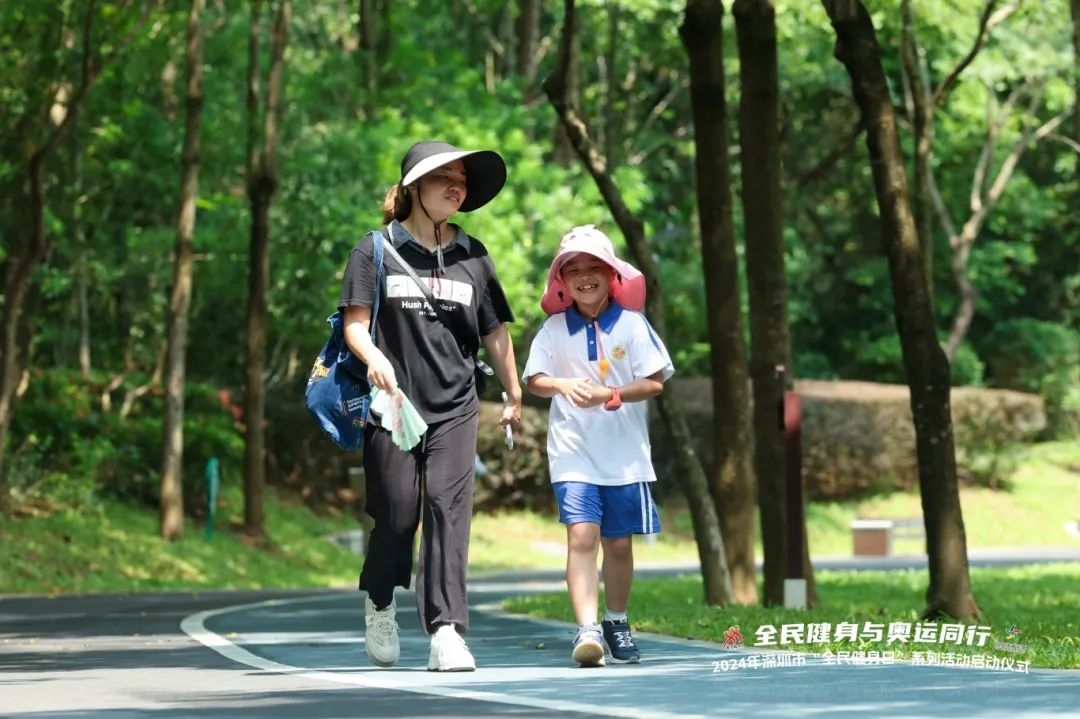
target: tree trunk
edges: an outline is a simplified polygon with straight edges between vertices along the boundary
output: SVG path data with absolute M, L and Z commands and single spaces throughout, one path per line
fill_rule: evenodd
M 535 96 L 533 92 L 536 80 L 537 66 L 537 55 L 541 4 L 540 0 L 518 0 L 518 14 L 515 25 L 516 43 L 516 73 L 522 77 L 524 85 L 524 95 L 528 100 Z
M 251 211 L 251 224 L 249 230 L 249 293 L 245 317 L 245 389 L 243 401 L 243 417 L 245 428 L 244 481 L 244 527 L 250 534 L 261 535 L 264 528 L 262 491 L 265 479 L 264 454 L 264 434 L 261 420 L 264 410 L 263 372 L 265 359 L 265 288 L 268 281 L 268 259 L 265 246 L 268 241 L 267 214 L 260 206 L 267 206 L 266 188 L 259 186 L 265 180 L 259 147 L 260 87 L 259 53 L 261 0 L 253 0 L 249 30 L 249 53 L 247 102 L 248 144 L 247 189 Z
M 378 75 L 377 20 L 376 4 L 378 0 L 360 0 L 358 27 L 360 54 L 363 65 L 362 70 L 365 93 L 363 106 L 366 120 L 375 120 L 377 116 L 379 79 Z
M 29 230 L 25 244 L 9 256 L 10 269 L 4 293 L 3 311 L 0 315 L 0 515 L 10 512 L 10 491 L 7 483 L 5 462 L 7 442 L 18 389 L 30 341 L 20 342 L 19 326 L 32 327 L 35 305 L 26 302 L 34 272 L 46 254 L 47 240 L 45 225 L 46 192 L 44 178 L 44 163 L 75 124 L 78 111 L 85 99 L 98 70 L 93 58 L 92 37 L 93 23 L 96 16 L 96 0 L 89 0 L 85 9 L 86 14 L 82 30 L 81 80 L 65 107 L 63 118 L 48 133 L 44 142 L 30 154 L 27 163 L 25 211 L 29 213 Z
M 265 482 L 265 433 L 263 423 L 265 412 L 265 365 L 267 312 L 266 307 L 266 291 L 269 275 L 269 260 L 268 253 L 270 196 L 273 192 L 265 178 L 257 179 L 250 194 L 251 206 L 250 251 L 249 260 L 250 274 L 246 321 L 244 417 L 245 427 L 244 481 L 244 523 L 246 531 L 255 536 L 264 534 L 263 489 Z
M 87 245 L 87 234 L 83 209 L 83 145 L 79 132 L 73 131 L 73 139 L 71 151 L 72 171 L 71 185 L 73 198 L 70 223 L 72 236 L 72 243 L 75 248 L 76 264 L 74 269 L 75 281 L 76 338 L 77 342 L 76 355 L 81 375 L 84 380 L 89 380 L 92 367 L 91 341 L 89 307 L 89 277 Z M 61 352 L 67 354 L 66 347 Z
M 568 97 L 568 76 L 571 59 L 571 43 L 574 32 L 574 0 L 564 0 L 564 24 L 557 67 L 544 83 L 544 89 L 575 152 L 596 183 L 615 221 L 626 238 L 635 262 L 647 279 L 647 298 L 646 311 L 654 327 L 661 336 L 665 335 L 663 297 L 659 282 L 659 269 L 644 235 L 643 223 L 627 207 L 610 173 L 606 160 L 590 137 L 585 123 Z M 692 447 L 689 428 L 682 406 L 672 392 L 664 392 L 657 399 L 657 406 L 671 434 L 681 487 L 690 507 L 702 572 L 705 600 L 709 605 L 726 604 L 732 600 L 731 584 L 726 562 L 722 535 L 715 509 L 709 495 L 708 483 L 700 462 Z
M 620 143 L 620 133 L 616 129 L 619 124 L 617 120 L 616 99 L 620 85 L 619 81 L 618 70 L 620 56 L 619 51 L 622 41 L 620 30 L 621 6 L 615 2 L 607 6 L 607 14 L 608 26 L 606 50 L 604 58 L 604 75 L 601 79 L 603 98 L 602 113 L 596 139 L 597 143 L 603 150 L 609 161 L 619 162 L 616 150 Z
M 244 487 L 244 527 L 253 536 L 264 536 L 263 488 L 265 484 L 265 383 L 267 316 L 266 297 L 269 280 L 269 211 L 280 182 L 280 168 L 278 162 L 278 130 L 282 108 L 281 103 L 285 51 L 291 19 L 291 2 L 283 0 L 279 4 L 272 32 L 266 102 L 261 133 L 261 150 L 256 149 L 260 143 L 258 136 L 259 93 L 258 86 L 259 3 L 253 4 L 249 44 L 248 102 L 249 153 L 247 191 L 251 206 L 251 221 L 249 251 L 249 293 L 246 314 L 244 419 L 245 423 Z
M 184 396 L 190 306 L 193 280 L 194 240 L 203 100 L 202 78 L 203 44 L 202 15 L 205 9 L 205 0 L 191 0 L 188 18 L 186 55 L 187 77 L 185 134 L 181 165 L 181 185 L 176 226 L 173 275 L 169 309 L 166 363 L 164 380 L 165 406 L 160 509 L 160 529 L 162 537 L 169 541 L 177 540 L 184 531 L 184 511 L 182 474 L 183 444 Z
M 783 240 L 783 208 L 781 182 L 779 101 L 775 12 L 772 0 L 736 0 L 734 7 L 740 63 L 740 148 L 742 175 L 742 202 L 746 228 L 746 271 L 748 286 L 751 340 L 750 372 L 753 388 L 754 464 L 757 481 L 761 532 L 764 555 L 764 603 L 782 605 L 784 579 L 789 578 L 788 535 L 795 528 L 805 538 L 805 526 L 788 528 L 789 522 L 800 522 L 803 512 L 794 517 L 787 517 L 787 466 L 784 434 L 776 419 L 781 387 L 777 386 L 776 367 L 784 367 L 792 377 Z M 813 578 L 806 541 L 799 541 L 803 556 L 789 558 L 803 568 L 799 575 L 808 581 L 808 603 L 814 604 Z M 801 501 L 802 492 L 791 501 Z
M 723 55 L 723 0 L 688 0 L 680 33 L 690 60 L 690 90 L 696 152 L 695 171 L 710 349 L 714 415 L 712 434 L 714 458 L 710 481 L 711 493 L 721 524 L 734 601 L 744 605 L 758 602 L 754 550 L 755 493 L 749 392 L 737 256 L 733 229 Z
M 10 492 L 6 479 L 4 461 L 11 418 L 17 398 L 16 393 L 25 360 L 25 350 L 20 345 L 18 331 L 33 271 L 41 261 L 46 251 L 46 239 L 44 227 L 45 198 L 44 185 L 42 177 L 44 156 L 39 151 L 30 159 L 28 171 L 28 202 L 26 207 L 30 217 L 30 230 L 26 244 L 12 266 L 4 294 L 5 298 L 2 319 L 3 333 L 0 348 L 0 361 L 2 365 L 0 372 L 0 511 L 6 514 L 9 510 Z
M 79 236 L 80 249 L 78 253 L 77 286 L 78 330 L 78 361 L 82 377 L 88 381 L 92 367 L 91 338 L 90 328 L 89 305 L 88 253 L 85 248 L 86 239 L 82 228 L 75 230 Z
M 565 89 L 566 101 L 571 109 L 576 113 L 580 113 L 580 39 L 576 24 L 572 24 L 568 27 L 564 27 L 562 37 L 560 41 L 560 62 L 562 62 L 562 43 L 566 43 L 567 47 L 565 60 L 567 64 L 565 71 Z M 577 156 L 574 145 L 563 122 L 556 123 L 555 132 L 553 158 L 556 164 L 563 166 L 568 166 L 575 162 Z
M 969 277 L 968 266 L 971 251 L 979 230 L 973 228 L 970 220 L 964 227 L 959 235 L 950 238 L 951 252 L 950 268 L 957 287 L 958 299 L 952 325 L 945 347 L 946 358 L 951 363 L 973 322 L 978 295 L 978 290 Z
M 837 35 L 835 53 L 851 77 L 853 92 L 867 130 L 867 141 L 881 221 L 881 231 L 890 270 L 895 320 L 898 328 L 916 433 L 919 481 L 927 544 L 929 581 L 923 618 L 935 618 L 945 615 L 969 621 L 980 615 L 970 585 L 965 533 L 957 483 L 954 442 L 950 410 L 950 378 L 948 362 L 937 340 L 931 300 L 922 263 L 918 238 L 908 200 L 908 189 L 895 116 L 872 22 L 860 0 L 823 0 Z
M 910 0 L 901 0 L 902 25 L 901 46 L 902 67 L 910 93 L 910 118 L 912 123 L 914 152 L 913 170 L 914 186 L 914 216 L 929 289 L 933 297 L 933 237 L 932 224 L 933 212 L 930 191 L 931 153 L 934 133 L 932 100 L 919 63 L 919 49 L 916 38 Z
M 393 17 L 391 0 L 376 0 L 381 21 L 378 26 L 376 36 L 377 56 L 380 58 L 386 58 L 390 57 L 394 44 L 392 17 Z
M 515 10 L 512 3 L 508 2 L 503 5 L 497 28 L 497 34 L 493 37 L 491 51 L 497 58 L 497 83 L 514 74 L 516 67 L 516 57 L 513 49 L 515 45 L 516 33 Z
M 1071 0 L 1071 14 L 1073 26 L 1073 43 L 1074 59 L 1073 74 L 1074 80 L 1073 139 L 1080 147 L 1080 0 Z M 1080 158 L 1075 162 L 1075 171 L 1078 189 L 1080 191 Z

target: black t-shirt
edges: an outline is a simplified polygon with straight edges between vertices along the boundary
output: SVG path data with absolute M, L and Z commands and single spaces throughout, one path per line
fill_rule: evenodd
M 376 345 L 387 357 L 393 366 L 400 387 L 428 424 L 475 411 L 477 404 L 472 359 L 464 357 L 451 331 L 428 306 L 425 298 L 392 257 L 384 252 L 384 279 L 376 324 Z M 452 224 L 443 233 L 455 232 L 454 241 L 443 248 L 444 271 L 440 272 L 436 253 L 429 251 L 414 241 L 406 229 L 395 221 L 389 225 L 399 254 L 429 286 L 444 310 L 464 318 L 464 325 L 481 337 L 497 329 L 500 324 L 513 321 L 513 315 L 491 259 L 482 243 Z M 346 268 L 338 306 L 373 306 L 375 278 L 373 233 L 369 233 L 352 250 Z

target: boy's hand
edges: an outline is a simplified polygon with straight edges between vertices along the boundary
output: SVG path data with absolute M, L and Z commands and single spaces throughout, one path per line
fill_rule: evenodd
M 574 407 L 580 407 L 595 406 L 589 404 L 592 400 L 593 386 L 587 378 L 578 377 L 580 378 L 569 378 L 558 380 L 558 387 L 559 391 Z
M 590 398 L 579 406 L 583 408 L 589 408 L 601 406 L 609 400 L 613 396 L 610 388 L 602 385 L 597 385 L 587 380 L 590 388 Z
M 573 378 L 560 380 L 560 392 L 572 405 L 582 408 L 589 408 L 603 405 L 611 396 L 611 391 L 607 387 L 596 385 L 586 378 Z

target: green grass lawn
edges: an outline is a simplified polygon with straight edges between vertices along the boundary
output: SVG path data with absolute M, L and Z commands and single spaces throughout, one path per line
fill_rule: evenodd
M 854 572 L 820 571 L 815 573 L 820 603 L 811 610 L 735 606 L 713 607 L 704 605 L 701 576 L 636 580 L 632 591 L 630 613 L 635 629 L 684 638 L 723 642 L 725 631 L 737 625 L 747 647 L 755 646 L 758 628 L 769 624 L 779 631 L 784 624 L 828 623 L 834 627 L 841 622 L 857 623 L 861 634 L 866 622 L 883 625 L 886 636 L 890 622 L 918 623 L 917 613 L 922 607 L 927 578 L 924 571 Z M 984 613 L 979 625 L 991 627 L 984 647 L 943 643 L 916 643 L 902 644 L 868 640 L 807 644 L 786 643 L 780 648 L 801 651 L 893 651 L 896 658 L 910 658 L 913 651 L 998 656 L 1030 661 L 1032 667 L 1080 669 L 1080 563 L 1059 563 L 1024 567 L 971 569 L 972 589 Z M 511 599 L 503 605 L 510 612 L 571 622 L 574 618 L 565 591 Z M 1006 628 L 1018 627 L 1023 634 L 1007 641 L 1028 647 L 1021 655 L 993 648 L 994 642 L 1006 642 Z
M 359 559 L 322 538 L 325 534 L 358 526 L 355 520 L 342 516 L 316 516 L 298 504 L 280 500 L 272 490 L 266 493 L 265 508 L 269 541 L 260 547 L 237 531 L 242 511 L 240 491 L 231 488 L 220 495 L 216 533 L 208 540 L 201 526 L 189 522 L 184 538 L 171 544 L 159 538 L 157 513 L 152 509 L 103 500 L 95 510 L 62 511 L 46 516 L 13 520 L 0 517 L 0 593 L 65 593 L 193 589 L 288 588 L 333 586 L 355 581 L 359 568 Z

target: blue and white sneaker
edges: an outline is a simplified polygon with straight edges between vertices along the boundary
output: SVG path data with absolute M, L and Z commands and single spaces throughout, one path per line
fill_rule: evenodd
M 603 635 L 600 628 L 596 625 L 587 625 L 579 628 L 573 642 L 572 659 L 582 667 L 604 667 L 604 652 Z
M 627 620 L 604 620 L 601 625 L 605 643 L 614 663 L 639 663 L 641 655 L 633 639 L 630 626 Z

